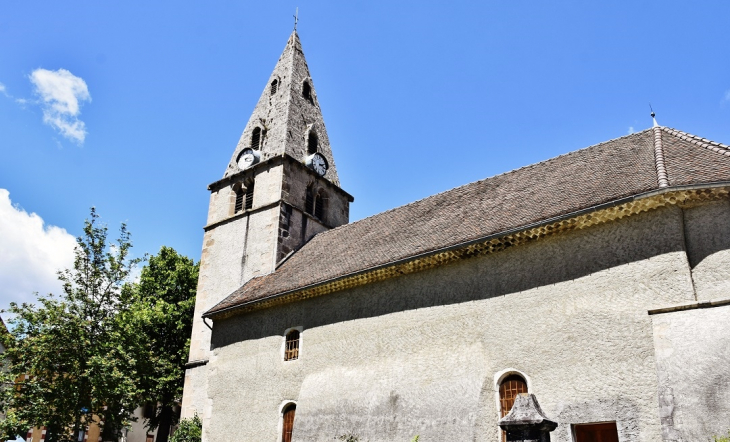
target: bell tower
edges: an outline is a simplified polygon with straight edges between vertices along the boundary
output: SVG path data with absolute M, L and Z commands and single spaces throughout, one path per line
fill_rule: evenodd
M 206 422 L 209 415 L 207 389 L 208 361 L 210 357 L 211 329 L 202 317 L 204 313 L 252 278 L 275 272 L 278 266 L 316 234 L 348 222 L 351 196 L 340 188 L 339 179 L 316 92 L 304 56 L 298 34 L 293 31 L 253 111 L 221 179 L 207 186 L 211 193 L 207 223 L 205 227 L 189 360 L 186 371 L 182 408 L 182 417 L 192 417 L 196 412 Z

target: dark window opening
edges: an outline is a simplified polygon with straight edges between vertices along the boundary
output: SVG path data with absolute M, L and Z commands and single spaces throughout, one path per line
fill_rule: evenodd
M 315 132 L 311 131 L 308 136 L 307 147 L 307 151 L 309 155 L 316 153 L 318 150 L 318 138 Z
M 324 198 L 321 192 L 318 192 L 316 196 L 315 195 L 314 208 L 314 216 L 317 218 L 321 220 L 323 219 L 324 209 Z
M 312 186 L 308 186 L 306 190 L 305 203 L 305 212 L 311 215 L 315 214 L 314 213 L 314 195 L 313 191 Z
M 500 385 L 499 391 L 500 397 L 500 412 L 502 418 L 510 412 L 518 394 L 524 393 L 528 393 L 527 384 L 525 380 L 520 375 L 512 374 L 503 379 Z M 506 442 L 506 432 L 502 431 L 502 440 Z
M 270 94 L 273 95 L 277 92 L 278 86 L 278 80 L 276 79 L 274 79 L 271 84 L 270 87 Z
M 574 425 L 575 441 L 578 442 L 617 442 L 619 441 L 616 423 L 614 422 L 606 422 L 608 423 Z
M 285 350 L 285 361 L 295 360 L 298 359 L 299 351 L 300 332 L 296 330 L 292 330 L 292 331 L 288 333 L 286 337 Z
M 254 191 L 254 187 L 255 183 L 254 181 L 250 181 L 247 186 L 246 188 L 245 197 L 245 209 L 248 210 L 252 208 L 253 203 Z
M 255 150 L 259 150 L 260 146 L 261 136 L 261 129 L 257 126 L 253 131 L 251 139 L 251 148 Z
M 296 405 L 294 404 L 289 404 L 285 409 L 283 413 L 283 421 L 282 438 L 282 442 L 292 442 L 293 424 L 295 415 Z
M 307 100 L 311 102 L 312 100 L 311 87 L 308 81 L 304 81 L 302 89 L 302 96 Z
M 236 190 L 235 195 L 235 200 L 234 213 L 237 213 L 243 210 L 244 195 L 244 191 L 240 188 Z
M 154 417 L 155 415 L 156 409 L 156 405 L 152 403 L 147 403 L 144 405 L 143 412 L 143 417 L 146 419 L 150 419 Z

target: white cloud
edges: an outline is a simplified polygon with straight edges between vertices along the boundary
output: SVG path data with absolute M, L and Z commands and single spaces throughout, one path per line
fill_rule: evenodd
M 629 126 L 628 130 L 628 134 L 631 134 L 635 133 L 635 130 L 633 126 Z
M 726 91 L 726 92 L 724 96 L 724 101 L 730 102 L 730 90 Z
M 0 83 L 0 93 L 4 94 L 7 97 L 9 97 L 8 92 L 7 94 L 6 86 L 2 83 Z
M 12 204 L 8 190 L 0 188 L 0 288 L 0 307 L 6 308 L 11 301 L 20 302 L 35 302 L 34 291 L 43 294 L 53 293 L 60 296 L 62 286 L 57 277 L 56 272 L 61 269 L 73 267 L 73 251 L 76 243 L 75 238 L 64 229 L 59 227 L 46 225 L 41 217 L 34 213 L 29 214 L 23 209 Z
M 87 85 L 83 79 L 75 76 L 67 70 L 61 69 L 54 71 L 39 68 L 31 73 L 30 79 L 35 88 L 34 92 L 41 98 L 44 118 L 44 122 L 55 128 L 65 137 L 82 144 L 87 133 L 84 122 L 78 119 L 82 102 L 91 101 Z

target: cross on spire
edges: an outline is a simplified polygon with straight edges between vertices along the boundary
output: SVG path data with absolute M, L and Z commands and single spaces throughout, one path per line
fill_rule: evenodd
M 295 32 L 297 28 L 298 18 L 298 6 L 296 9 L 296 12 L 294 16 L 294 30 Z

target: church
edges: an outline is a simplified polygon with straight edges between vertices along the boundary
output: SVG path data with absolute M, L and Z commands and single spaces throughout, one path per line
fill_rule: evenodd
M 182 407 L 182 417 L 201 416 L 204 441 L 309 442 L 340 440 L 379 442 L 455 442 L 500 442 L 505 436 L 497 424 L 521 393 L 534 394 L 546 416 L 558 424 L 550 436 L 552 441 L 703 441 L 730 430 L 730 146 L 660 125 L 463 186 L 349 224 L 349 206 L 355 198 L 342 189 L 314 85 L 296 31 L 291 34 L 222 176 L 210 185 L 209 213 L 204 231 L 199 284 Z

